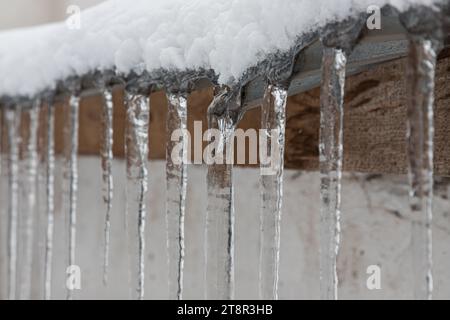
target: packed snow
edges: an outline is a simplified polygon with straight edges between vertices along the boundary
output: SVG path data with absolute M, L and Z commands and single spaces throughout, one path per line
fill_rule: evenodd
M 149 72 L 159 69 L 173 70 L 212 69 L 218 74 L 220 83 L 230 83 L 240 78 L 245 70 L 262 60 L 268 54 L 289 49 L 300 36 L 333 21 L 340 20 L 367 10 L 368 6 L 375 4 L 381 6 L 389 4 L 401 10 L 417 4 L 431 5 L 445 0 L 286 0 L 279 1 L 265 0 L 136 0 L 110 0 L 81 12 L 81 29 L 70 29 L 65 22 L 24 29 L 0 32 L 0 95 L 20 95 L 31 96 L 43 90 L 53 88 L 58 81 L 74 75 L 83 75 L 90 71 L 115 68 L 124 74 L 144 65 Z

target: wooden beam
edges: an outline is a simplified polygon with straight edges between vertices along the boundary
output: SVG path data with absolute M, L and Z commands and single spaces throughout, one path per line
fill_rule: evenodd
M 405 92 L 405 80 L 404 59 L 398 59 L 371 68 L 361 73 L 347 77 L 346 89 L 344 136 L 344 170 L 372 173 L 406 173 L 405 137 L 406 125 Z M 288 102 L 286 135 L 287 139 L 285 163 L 286 167 L 307 170 L 318 170 L 319 97 L 321 89 L 315 88 L 306 92 L 290 97 Z M 435 125 L 435 166 L 436 174 L 450 177 L 450 51 L 448 50 L 439 57 L 436 80 Z M 83 97 L 80 109 L 80 133 L 79 154 L 90 155 L 98 155 L 101 142 L 101 96 Z M 156 92 L 151 97 L 150 159 L 165 159 L 165 135 L 166 101 L 164 92 Z M 192 133 L 194 121 L 202 121 L 203 129 L 207 128 L 206 114 L 207 108 L 213 97 L 212 88 L 207 88 L 190 94 L 188 104 L 188 126 Z M 124 140 L 125 108 L 123 104 L 123 92 L 117 89 L 114 93 L 114 153 L 116 157 L 124 157 Z M 64 108 L 56 108 L 56 144 L 57 152 L 62 153 L 64 142 Z M 259 107 L 248 111 L 240 124 L 242 129 L 259 128 L 260 118 Z
M 400 59 L 373 68 L 360 74 L 349 77 L 346 86 L 346 97 L 344 131 L 344 170 L 374 173 L 406 173 L 405 139 L 406 121 L 405 96 L 404 60 Z M 287 109 L 287 125 L 286 168 L 313 170 L 318 169 L 318 148 L 319 104 L 320 88 L 315 89 L 290 97 Z M 435 149 L 436 174 L 450 176 L 450 58 L 447 52 L 439 61 L 436 80 L 436 95 L 435 118 L 436 126 Z M 101 101 L 98 96 L 84 99 L 81 106 L 80 141 L 80 154 L 98 154 L 101 134 L 100 119 Z M 151 113 L 150 156 L 154 159 L 164 159 L 166 102 L 163 92 L 158 92 L 151 96 L 152 106 Z M 212 98 L 212 89 L 195 92 L 189 97 L 189 128 L 192 133 L 194 120 L 201 121 L 206 130 L 206 110 Z M 123 144 L 125 109 L 122 104 L 123 95 L 121 91 L 115 92 L 114 151 L 116 156 L 122 157 L 124 153 Z M 259 128 L 259 109 L 249 110 L 240 125 L 243 129 L 252 128 Z M 62 149 L 62 135 L 57 135 L 58 150 Z M 59 121 L 58 130 L 62 131 L 62 125 Z
M 405 83 L 409 79 L 405 79 L 404 58 L 396 61 L 390 62 L 349 78 L 346 85 L 344 128 L 344 170 L 374 173 L 405 173 L 407 168 L 406 163 L 406 145 L 405 140 L 406 128 Z M 286 160 L 286 167 L 313 170 L 318 169 L 318 150 L 319 100 L 320 90 L 318 88 L 290 98 L 288 110 Z M 450 59 L 446 52 L 438 63 L 436 80 L 435 125 L 435 166 L 436 174 L 446 176 L 450 175 Z

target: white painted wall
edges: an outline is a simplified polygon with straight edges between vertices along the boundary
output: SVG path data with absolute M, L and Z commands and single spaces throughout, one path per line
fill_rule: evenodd
M 410 241 L 411 225 L 408 215 L 408 201 L 405 177 L 383 177 L 367 180 L 365 175 L 346 175 L 344 179 L 342 213 L 342 246 L 339 258 L 340 298 L 369 299 L 412 298 L 413 278 Z M 110 283 L 109 287 L 103 287 L 101 274 L 103 225 L 105 209 L 102 202 L 100 164 L 98 158 L 80 157 L 80 181 L 78 208 L 77 262 L 82 269 L 82 289 L 76 297 L 89 299 L 102 298 L 128 298 L 127 249 L 124 227 L 125 198 L 124 193 L 124 162 L 119 160 L 114 162 L 115 194 L 112 222 L 113 229 Z M 311 299 L 319 297 L 319 232 L 319 175 L 315 173 L 303 173 L 295 171 L 286 171 L 284 203 L 281 233 L 280 299 Z M 257 298 L 258 282 L 259 172 L 255 169 L 237 169 L 235 173 L 236 201 L 236 299 Z M 147 228 L 146 274 L 146 299 L 159 299 L 167 297 L 167 275 L 165 229 L 164 215 L 165 211 L 164 162 L 155 162 L 150 165 L 149 213 Z M 203 298 L 204 246 L 204 223 L 206 203 L 205 167 L 190 167 L 186 219 L 185 299 Z M 433 234 L 435 299 L 450 298 L 450 235 L 449 204 L 447 186 L 436 191 Z M 56 251 L 54 267 L 54 297 L 64 298 L 65 248 L 61 190 L 61 174 L 58 173 L 57 192 Z M 0 196 L 1 210 L 0 267 L 0 286 L 4 293 L 5 284 L 6 216 L 7 205 L 6 190 L 2 189 Z M 381 290 L 369 291 L 366 286 L 366 267 L 376 264 L 381 266 Z M 35 298 L 40 294 L 41 274 L 36 267 L 35 280 Z M 4 187 L 6 178 L 3 174 L 1 178 Z
M 71 4 L 79 5 L 83 9 L 102 2 L 104 0 L 16 0 L 12 1 L 6 0 L 0 0 L 0 30 L 22 27 L 26 27 L 45 23 L 63 20 L 66 16 L 66 9 Z

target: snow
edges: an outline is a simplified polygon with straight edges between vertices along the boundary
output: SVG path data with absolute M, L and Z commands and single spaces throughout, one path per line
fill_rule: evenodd
M 247 69 L 262 60 L 268 54 L 289 49 L 299 36 L 322 26 L 331 21 L 341 20 L 359 12 L 365 12 L 368 6 L 390 4 L 402 11 L 415 4 L 431 5 L 445 0 L 234 0 L 108 0 L 81 13 L 81 28 L 77 30 L 70 29 L 65 22 L 24 29 L 0 32 L 0 95 L 21 95 L 30 96 L 55 86 L 56 82 L 75 75 L 83 75 L 90 71 L 115 68 L 125 74 L 143 64 L 150 73 L 156 69 L 181 70 L 204 68 L 212 69 L 218 74 L 220 83 L 230 83 L 238 79 Z

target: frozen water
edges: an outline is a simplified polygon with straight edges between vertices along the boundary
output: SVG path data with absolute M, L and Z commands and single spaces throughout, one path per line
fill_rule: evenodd
M 266 145 L 265 152 L 272 160 L 270 164 L 260 160 L 261 172 L 261 197 L 260 264 L 260 298 L 265 300 L 278 298 L 278 284 L 279 262 L 281 212 L 283 192 L 284 152 L 285 140 L 286 107 L 287 97 L 287 90 L 281 86 L 269 85 L 266 90 L 264 101 L 262 107 L 261 127 L 264 131 L 265 139 L 262 139 Z
M 321 221 L 320 271 L 320 277 L 321 299 L 332 300 L 337 299 L 337 288 L 338 282 L 336 266 L 340 240 L 340 218 L 342 166 L 343 158 L 343 117 L 344 91 L 346 68 L 346 54 L 340 49 L 325 47 L 322 65 L 322 85 L 321 96 L 319 153 L 321 182 L 320 192 L 321 198 Z
M 17 251 L 18 212 L 19 200 L 19 185 L 18 181 L 19 177 L 19 155 L 20 141 L 21 109 L 18 105 L 15 109 L 9 109 L 5 110 L 5 120 L 7 128 L 7 135 L 9 148 L 8 159 L 8 174 L 9 196 L 8 219 L 8 298 L 13 301 L 16 297 Z
M 106 286 L 107 282 L 109 261 L 111 220 L 110 215 L 112 207 L 113 195 L 113 178 L 112 173 L 113 149 L 113 97 L 111 88 L 109 88 L 104 90 L 103 94 L 104 98 L 104 102 L 102 119 L 103 123 L 103 139 L 101 151 L 101 161 L 103 185 L 103 197 L 106 207 L 105 221 L 104 238 L 104 260 L 103 281 Z
M 125 146 L 127 169 L 126 206 L 128 242 L 130 259 L 130 290 L 131 298 L 136 299 L 144 299 L 145 237 L 146 209 L 148 184 L 148 171 L 147 167 L 148 157 L 148 138 L 150 110 L 150 102 L 148 97 L 140 94 L 133 94 L 126 92 L 127 112 L 127 120 L 125 138 Z
M 433 290 L 432 267 L 432 236 L 431 232 L 433 197 L 433 158 L 434 114 L 433 110 L 434 100 L 434 84 L 437 53 L 432 41 L 422 38 L 410 40 L 410 52 L 408 60 L 407 76 L 408 80 L 408 104 L 407 119 L 408 155 L 412 229 L 412 238 L 411 245 L 413 252 L 413 264 L 415 272 L 414 286 L 416 299 L 431 299 Z
M 54 125 L 55 115 L 54 106 L 52 101 L 49 101 L 47 108 L 47 118 L 46 147 L 45 145 L 46 155 L 45 159 L 46 165 L 46 208 L 47 218 L 45 244 L 45 255 L 44 270 L 45 274 L 44 279 L 44 299 L 48 301 L 51 297 L 52 273 L 53 249 L 54 225 L 54 178 L 55 162 L 54 139 Z
M 183 94 L 177 94 L 167 93 L 168 107 L 166 153 L 166 179 L 167 191 L 166 210 L 168 259 L 169 271 L 169 299 L 182 299 L 183 287 L 183 278 L 184 256 L 185 249 L 184 238 L 185 203 L 186 199 L 188 139 L 186 135 L 187 125 L 187 97 Z M 177 135 L 178 140 L 173 141 L 172 137 L 173 133 Z
M 27 130 L 27 134 L 23 136 L 23 142 L 25 147 L 23 159 L 19 163 L 21 167 L 20 180 L 21 197 L 25 200 L 21 202 L 19 216 L 18 264 L 18 298 L 22 300 L 30 299 L 31 287 L 32 257 L 32 253 L 35 215 L 37 214 L 36 207 L 38 154 L 37 149 L 38 121 L 38 117 L 40 109 L 40 100 L 35 100 L 32 108 L 23 114 L 27 116 L 28 120 Z
M 208 192 L 205 245 L 206 251 L 206 287 L 205 294 L 207 299 L 233 299 L 234 293 L 234 195 L 232 170 L 233 166 L 230 160 L 233 154 L 231 140 L 238 120 L 230 115 L 230 110 L 238 101 L 234 101 L 236 93 L 231 91 L 224 86 L 216 94 L 213 101 L 208 110 L 209 116 L 208 121 L 209 129 L 216 129 L 218 134 L 209 139 L 214 141 L 211 157 L 208 161 L 207 186 Z
M 67 172 L 66 178 L 69 189 L 68 200 L 68 266 L 72 266 L 75 265 L 76 235 L 77 207 L 78 177 L 78 166 L 77 162 L 78 158 L 78 148 L 79 106 L 80 100 L 79 96 L 72 95 L 69 100 L 69 106 L 70 110 L 68 127 L 67 135 L 68 133 L 68 144 L 65 145 Z M 73 291 L 68 288 L 67 296 L 68 300 L 73 298 Z

